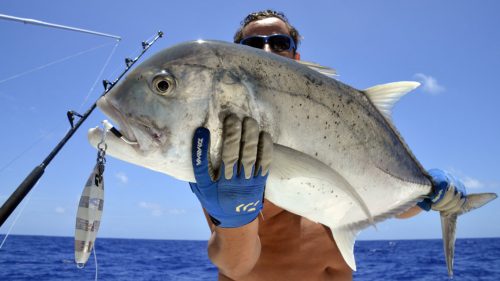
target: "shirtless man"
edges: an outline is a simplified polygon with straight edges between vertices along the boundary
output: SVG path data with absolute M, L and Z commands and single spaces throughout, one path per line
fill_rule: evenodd
M 257 122 L 249 117 L 241 121 L 236 116 L 232 115 L 225 119 L 223 133 L 222 165 L 215 170 L 211 167 L 208 155 L 210 132 L 204 128 L 198 128 L 193 139 L 193 165 L 197 183 L 190 183 L 192 189 L 202 204 L 212 233 L 208 243 L 208 253 L 210 260 L 219 268 L 219 280 L 352 280 L 352 271 L 343 259 L 332 236 L 330 229 L 325 226 L 289 212 L 280 208 L 269 201 L 263 202 L 264 188 L 271 161 L 272 149 L 272 141 L 270 135 L 260 131 Z M 297 50 L 299 35 L 282 13 L 268 10 L 248 15 L 235 36 L 235 42 L 258 48 L 292 59 L 300 60 L 300 56 Z M 438 184 L 447 190 L 449 183 L 443 172 L 438 170 L 434 173 Z M 416 215 L 421 209 L 416 206 L 398 217 L 404 218 Z

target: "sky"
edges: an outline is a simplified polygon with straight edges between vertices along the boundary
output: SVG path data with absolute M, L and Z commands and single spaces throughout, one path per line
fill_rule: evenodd
M 250 12 L 269 8 L 283 11 L 303 36 L 299 51 L 303 60 L 311 61 L 335 68 L 340 75 L 338 80 L 360 89 L 394 81 L 411 80 L 422 82 L 422 86 L 406 96 L 394 107 L 393 116 L 394 124 L 424 167 L 447 169 L 466 183 L 469 193 L 488 192 L 500 193 L 500 120 L 498 80 L 500 65 L 500 3 L 496 1 L 319 1 L 315 0 L 303 1 L 68 1 L 5 0 L 0 2 L 0 13 L 93 30 L 123 37 L 115 49 L 116 40 L 103 37 L 0 20 L 0 56 L 0 129 L 0 203 L 6 200 L 29 172 L 44 159 L 70 127 L 65 114 L 70 109 L 82 113 L 102 94 L 101 79 L 114 80 L 124 68 L 124 57 L 136 57 L 141 50 L 140 43 L 162 30 L 166 35 L 146 53 L 147 58 L 162 49 L 187 40 L 210 39 L 230 41 L 240 22 Z M 186 183 L 152 171 L 108 157 L 105 173 L 105 195 L 104 210 L 99 237 L 207 240 L 209 232 L 198 201 Z M 73 236 L 78 201 L 86 181 L 96 161 L 96 151 L 87 143 L 87 130 L 98 125 L 106 116 L 96 110 L 50 164 L 39 182 L 10 218 L 0 229 L 0 233 L 27 234 L 40 235 Z M 428 212 L 407 220 L 391 219 L 361 233 L 358 239 L 416 239 L 441 238 L 439 215 L 435 212 Z M 459 218 L 457 237 L 500 237 L 500 199 Z M 109 64 L 103 69 L 109 57 Z

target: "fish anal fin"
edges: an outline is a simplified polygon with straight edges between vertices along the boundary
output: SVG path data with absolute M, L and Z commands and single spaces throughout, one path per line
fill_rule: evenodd
M 357 235 L 358 231 L 352 228 L 348 227 L 334 228 L 336 227 L 330 227 L 333 237 L 340 252 L 344 260 L 350 268 L 354 271 L 356 271 L 356 264 L 354 254 L 354 249 L 355 239 Z

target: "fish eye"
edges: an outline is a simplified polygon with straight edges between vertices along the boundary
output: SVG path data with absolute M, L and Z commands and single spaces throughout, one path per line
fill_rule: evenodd
M 151 87 L 154 92 L 160 95 L 161 95 L 165 96 L 169 94 L 174 90 L 175 86 L 175 81 L 174 77 L 170 74 L 164 71 L 159 74 L 156 75 L 152 80 Z

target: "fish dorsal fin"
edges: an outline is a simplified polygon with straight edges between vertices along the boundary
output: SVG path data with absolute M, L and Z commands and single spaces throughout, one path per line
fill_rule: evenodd
M 316 71 L 320 73 L 329 77 L 333 77 L 338 76 L 336 70 L 332 68 L 324 66 L 317 64 L 318 63 L 304 61 L 296 60 L 298 63 L 308 67 L 311 69 Z
M 383 115 L 389 119 L 391 118 L 391 111 L 395 103 L 403 96 L 409 92 L 420 86 L 420 82 L 408 81 L 403 81 L 399 82 L 396 82 L 379 85 L 374 86 L 364 90 L 364 92 L 373 103 L 380 111 Z

